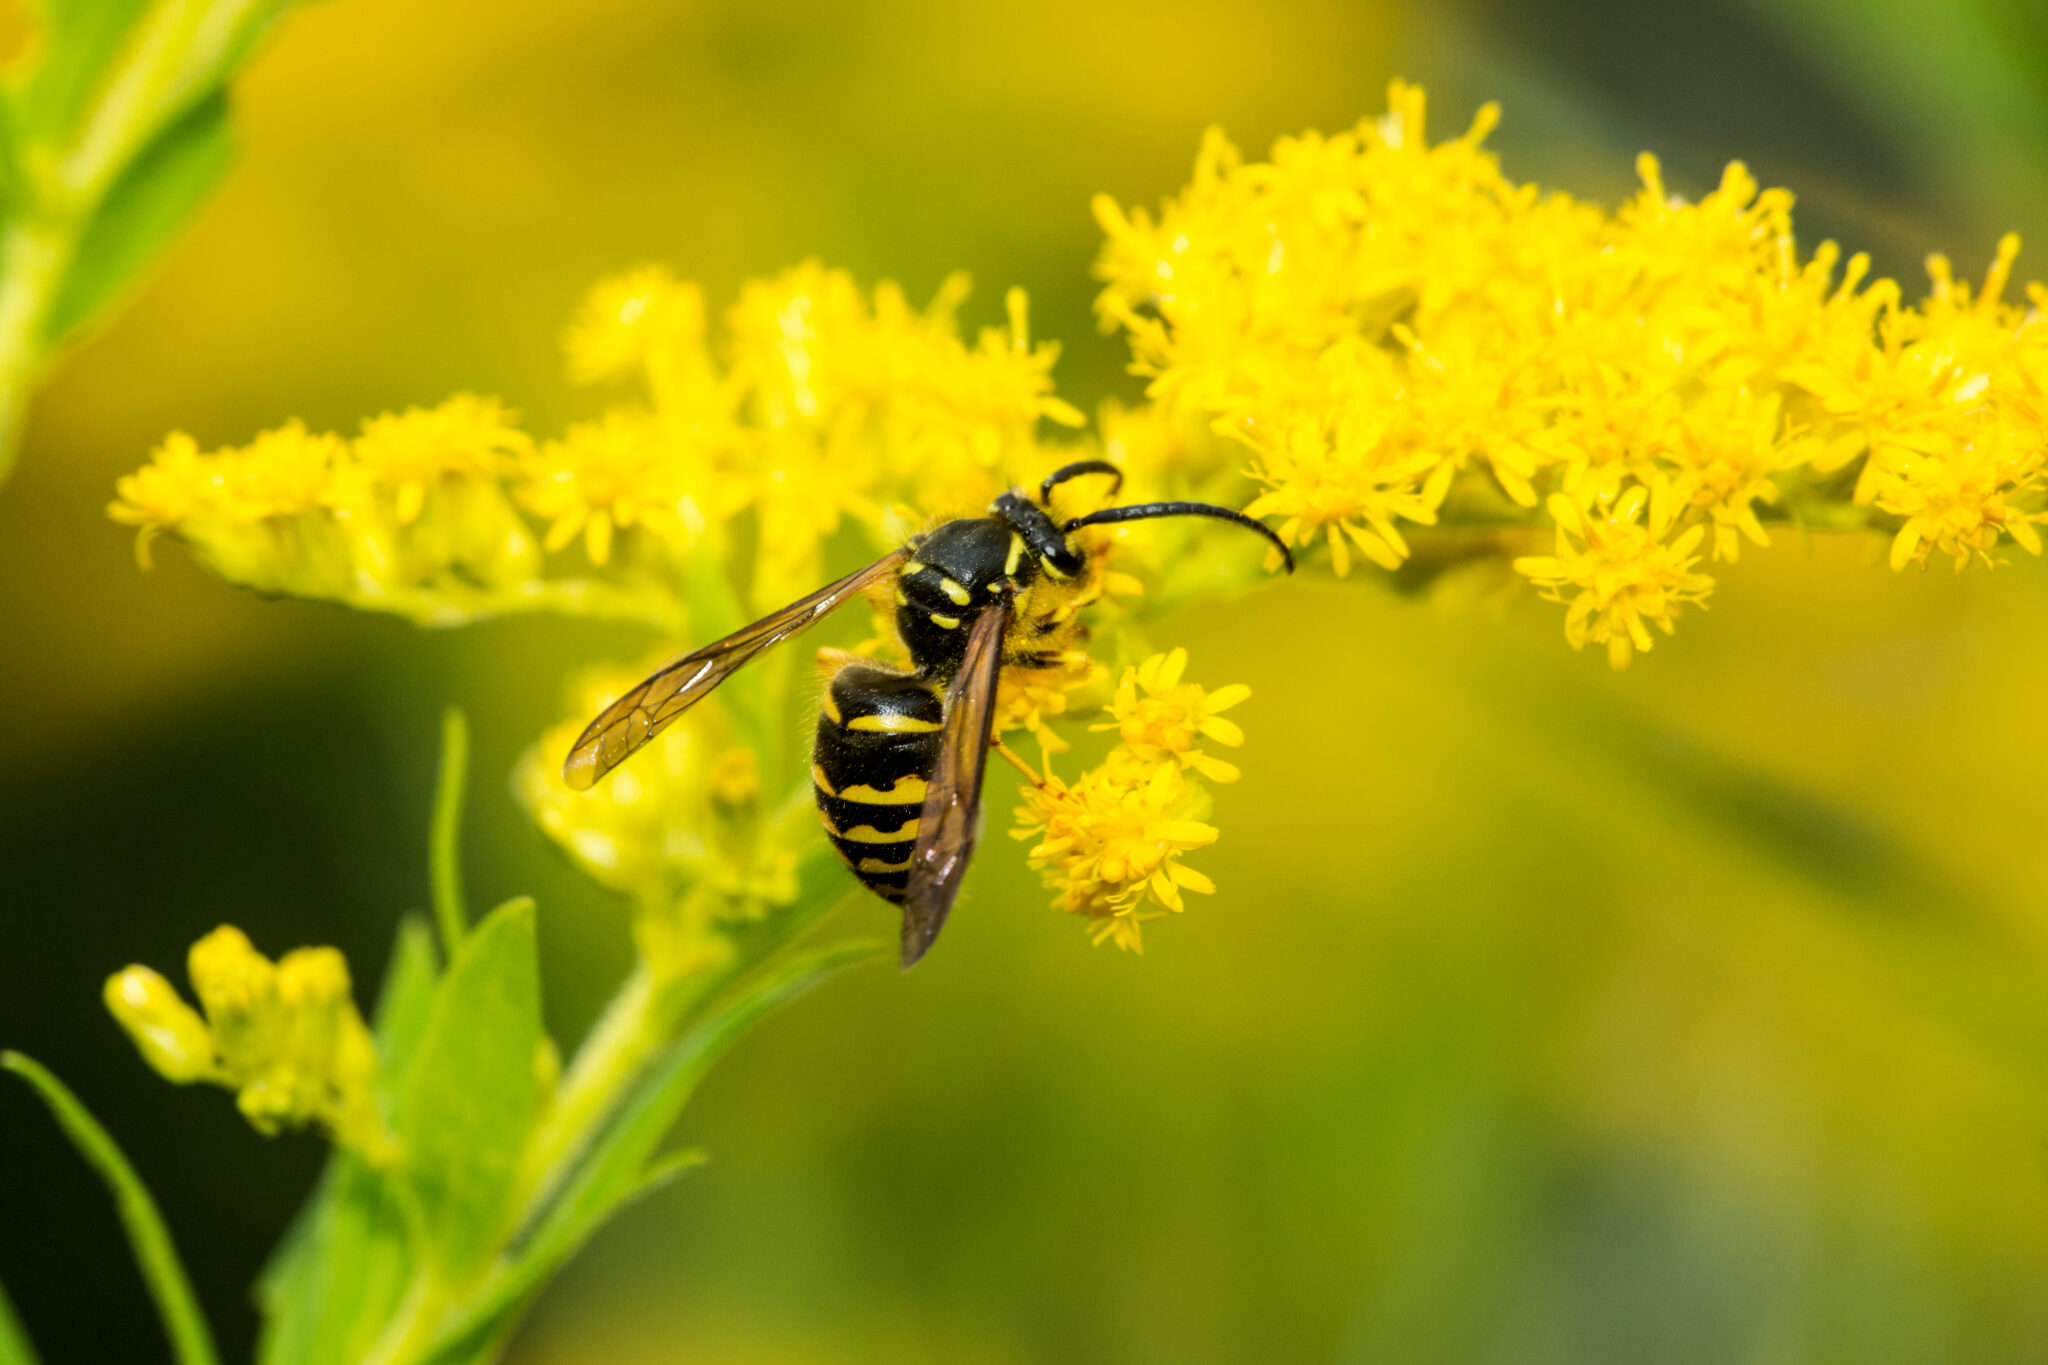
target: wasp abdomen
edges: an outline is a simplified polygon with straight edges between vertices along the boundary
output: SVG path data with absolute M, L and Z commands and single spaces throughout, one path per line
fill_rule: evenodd
M 873 664 L 857 663 L 842 667 L 827 683 L 815 737 L 813 776 L 816 801 L 836 851 L 864 884 L 886 899 L 899 902 L 904 895 L 928 781 L 936 765 L 944 716 L 943 700 L 937 688 L 922 677 Z

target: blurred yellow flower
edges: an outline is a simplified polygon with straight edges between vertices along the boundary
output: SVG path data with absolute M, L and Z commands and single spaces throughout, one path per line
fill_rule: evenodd
M 492 478 L 531 447 L 531 439 L 517 427 L 517 416 L 496 399 L 460 392 L 431 409 L 409 408 L 402 414 L 386 414 L 364 420 L 361 433 L 349 448 L 355 464 L 370 478 L 393 492 L 396 522 L 405 526 L 417 520 L 429 489 L 444 475 Z
M 260 433 L 250 446 L 229 459 L 224 487 L 226 510 L 239 519 L 254 520 L 288 517 L 320 507 L 334 486 L 335 475 L 347 458 L 347 444 L 337 435 L 308 433 L 301 422 L 294 420 L 277 429 Z
M 1007 328 L 986 328 L 972 346 L 960 337 L 954 314 L 967 291 L 966 276 L 951 277 L 922 313 L 887 281 L 866 292 L 846 273 L 813 261 L 745 286 L 725 316 L 729 358 L 722 365 L 708 348 L 701 290 L 652 265 L 597 282 L 579 304 L 562 343 L 572 380 L 636 379 L 642 394 L 537 444 L 499 400 L 460 393 L 438 406 L 368 419 L 353 442 L 288 422 L 241 448 L 202 454 L 186 435 L 171 435 L 144 468 L 120 479 L 110 516 L 138 528 L 137 555 L 146 564 L 152 539 L 174 533 L 226 579 L 262 590 L 339 601 L 436 623 L 531 609 L 644 619 L 674 630 L 684 613 L 675 560 L 715 528 L 714 553 L 751 545 L 756 563 L 730 566 L 758 598 L 815 587 L 823 544 L 851 520 L 879 548 L 929 516 L 979 512 L 1010 478 L 1043 473 L 1071 453 L 1039 445 L 1038 422 L 1081 426 L 1081 414 L 1052 394 L 1057 345 L 1030 342 L 1024 294 L 1009 292 Z M 551 574 L 543 557 L 579 543 L 591 575 Z M 752 534 L 722 534 L 737 518 L 750 518 Z
M 564 333 L 563 346 L 570 379 L 581 384 L 623 377 L 637 370 L 663 371 L 678 356 L 702 345 L 705 311 L 700 288 L 693 283 L 677 281 L 666 266 L 650 265 L 601 280 L 586 293 Z
M 190 515 L 217 502 L 225 472 L 201 455 L 195 439 L 185 432 L 172 432 L 153 453 L 149 464 L 116 480 L 116 499 L 108 506 L 108 514 L 115 522 L 138 527 L 136 553 L 140 566 L 150 568 L 149 544 L 158 534 L 178 528 Z
M 603 668 L 583 672 L 570 689 L 569 715 L 530 746 L 514 770 L 514 792 L 542 831 L 593 881 L 633 899 L 635 935 L 645 959 L 661 973 L 681 972 L 724 949 L 716 936 L 721 925 L 750 919 L 796 900 L 800 841 L 813 840 L 808 822 L 761 810 L 762 773 L 754 751 L 729 739 L 718 699 L 693 708 L 593 790 L 575 791 L 563 779 L 561 761 L 589 719 L 645 674 L 645 669 Z
M 254 1127 L 268 1135 L 287 1127 L 314 1125 L 373 1160 L 389 1160 L 394 1150 L 373 1090 L 378 1065 L 375 1044 L 352 999 L 349 971 L 340 953 L 331 948 L 297 949 L 274 963 L 259 954 L 238 928 L 224 925 L 192 945 L 187 969 L 205 1019 L 183 1002 L 168 982 L 149 968 L 133 965 L 107 980 L 104 1001 L 152 1068 L 177 1084 L 208 1081 L 236 1091 L 239 1108 Z
M 520 503 L 549 522 L 543 543 L 550 552 L 562 549 L 581 534 L 590 564 L 601 568 L 609 562 L 616 533 L 640 526 L 680 550 L 705 529 L 705 515 L 695 496 L 710 488 L 704 461 L 653 415 L 615 409 L 597 421 L 572 425 L 562 440 L 546 442 L 526 463 L 517 493 Z

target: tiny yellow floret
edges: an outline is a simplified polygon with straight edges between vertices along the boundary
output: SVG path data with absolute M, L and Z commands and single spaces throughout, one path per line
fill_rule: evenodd
M 1090 728 L 1118 731 L 1125 746 L 1142 758 L 1153 761 L 1171 759 L 1217 782 L 1232 783 L 1242 775 L 1236 766 L 1206 754 L 1196 745 L 1204 738 L 1227 747 L 1239 747 L 1245 738 L 1240 727 L 1220 714 L 1250 697 L 1252 689 L 1239 683 L 1210 692 L 1197 685 L 1181 682 L 1187 660 L 1186 649 L 1176 648 L 1167 653 L 1154 655 L 1135 667 L 1127 668 L 1108 708 L 1113 720 Z

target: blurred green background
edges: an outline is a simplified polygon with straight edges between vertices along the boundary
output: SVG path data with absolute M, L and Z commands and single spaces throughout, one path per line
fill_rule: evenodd
M 1221 843 L 1198 860 L 1224 891 L 1151 934 L 1142 960 L 1088 947 L 1002 839 L 987 848 L 942 950 L 915 974 L 861 973 L 776 1018 L 722 1066 L 682 1125 L 715 1162 L 615 1225 L 543 1300 L 512 1353 L 516 1362 L 2003 1361 L 2048 1359 L 2048 909 L 2042 887 L 2048 572 L 1891 575 L 1876 543 L 1780 538 L 1723 576 L 1711 611 L 1622 676 L 1562 645 L 1557 608 L 1402 600 L 1374 585 L 1286 587 L 1172 622 L 1202 682 L 1250 681 L 1243 783 L 1220 794 Z M 325 427 L 465 388 L 501 394 L 547 432 L 595 405 L 560 379 L 555 337 L 580 288 L 604 271 L 661 259 L 727 301 L 741 280 L 811 254 L 924 296 L 955 266 L 981 282 L 968 322 L 995 321 L 1006 284 L 1031 290 L 1036 332 L 1066 339 L 1060 391 L 1084 407 L 1134 386 L 1090 317 L 1091 192 L 1147 203 L 1182 183 L 1203 126 L 1221 122 L 1246 148 L 1378 112 L 1390 74 L 1426 83 L 1440 134 L 1498 97 L 1508 171 L 1612 204 L 1632 189 L 1632 153 L 1657 149 L 1675 188 L 1701 190 L 1735 156 L 1799 194 L 1803 240 L 1835 235 L 1917 290 L 1931 248 L 1977 275 L 2006 227 L 2048 244 L 2048 20 L 2031 0 L 1772 0 L 941 4 L 333 1 L 296 14 L 241 88 L 242 164 L 131 308 L 60 371 L 35 413 L 21 472 L 0 497 L 0 1036 L 66 1074 L 127 1145 L 164 1202 L 233 1357 L 254 1334 L 246 1285 L 315 1173 L 317 1143 L 254 1137 L 221 1095 L 164 1087 L 98 1009 L 101 976 L 133 959 L 173 968 L 192 937 L 231 918 L 267 949 L 333 941 L 371 982 L 399 911 L 425 902 L 424 828 L 439 707 L 471 709 L 481 774 L 467 846 L 476 899 L 539 895 L 554 1032 L 574 1038 L 628 961 L 622 912 L 551 856 L 511 802 L 502 774 L 554 712 L 566 667 L 645 644 L 630 633 L 528 620 L 448 635 L 230 591 L 169 549 L 146 577 L 102 509 L 113 480 L 173 426 L 219 445 L 294 414 Z M 52 1362 L 157 1359 L 162 1347 L 102 1196 L 27 1098 L 0 1092 L 0 1274 Z

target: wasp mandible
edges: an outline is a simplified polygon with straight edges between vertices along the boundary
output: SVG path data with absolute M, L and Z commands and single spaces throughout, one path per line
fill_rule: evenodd
M 1258 532 L 1277 548 L 1290 574 L 1293 557 L 1277 533 L 1239 511 L 1202 502 L 1172 501 L 1108 507 L 1061 523 L 1051 513 L 1052 491 L 1075 476 L 1106 474 L 1121 488 L 1121 471 L 1105 460 L 1067 464 L 1044 480 L 1034 497 L 1015 489 L 997 496 L 986 517 L 951 519 L 869 565 L 725 637 L 663 666 L 608 707 L 585 728 L 564 762 L 563 777 L 571 789 L 587 790 L 757 654 L 790 639 L 874 585 L 894 579 L 897 628 L 913 662 L 908 671 L 865 659 L 842 662 L 825 685 L 814 743 L 812 775 L 817 803 L 837 853 L 868 888 L 903 910 L 901 956 L 906 969 L 926 954 L 944 924 L 976 843 L 981 787 L 991 740 L 998 680 L 1004 666 L 1043 667 L 1054 662 L 1041 643 L 1072 615 L 1088 562 L 1073 533 L 1091 526 L 1178 516 L 1214 517 Z

